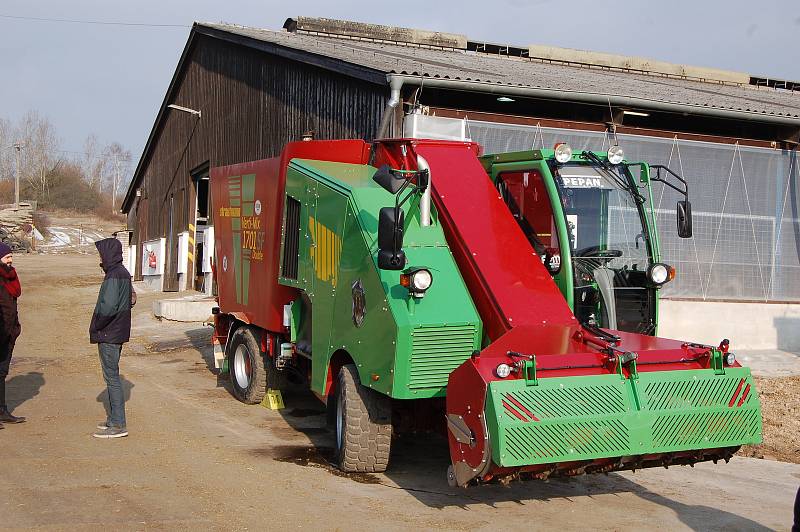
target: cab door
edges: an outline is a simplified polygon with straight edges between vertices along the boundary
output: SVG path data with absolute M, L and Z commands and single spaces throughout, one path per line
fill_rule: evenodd
M 573 304 L 573 289 L 574 285 L 571 269 L 569 237 L 562 209 L 558 190 L 546 165 L 540 162 L 528 162 L 523 165 L 517 163 L 498 165 L 493 169 L 492 176 L 498 190 L 537 254 L 542 260 L 571 308 Z

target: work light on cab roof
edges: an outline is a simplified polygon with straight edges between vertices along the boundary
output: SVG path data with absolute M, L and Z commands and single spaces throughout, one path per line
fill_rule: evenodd
M 564 143 L 559 143 L 554 146 L 555 157 L 558 163 L 566 163 L 570 161 L 572 157 L 572 149 L 568 144 Z
M 619 145 L 615 145 L 610 147 L 607 153 L 608 162 L 615 165 L 621 163 L 624 159 L 624 151 Z

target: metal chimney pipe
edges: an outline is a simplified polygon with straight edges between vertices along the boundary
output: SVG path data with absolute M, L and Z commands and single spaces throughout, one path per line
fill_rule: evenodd
M 399 105 L 401 96 L 401 89 L 404 83 L 404 78 L 389 75 L 391 92 L 389 100 L 387 102 L 387 106 L 384 111 L 379 130 L 376 138 L 378 139 L 385 138 L 392 120 L 395 108 Z

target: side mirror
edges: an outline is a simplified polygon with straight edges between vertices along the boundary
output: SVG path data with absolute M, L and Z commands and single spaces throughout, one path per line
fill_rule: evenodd
M 394 195 L 397 193 L 406 181 L 405 179 L 396 177 L 391 171 L 391 168 L 385 164 L 378 169 L 373 176 L 373 180 L 384 189 Z
M 689 238 L 693 236 L 692 223 L 692 218 L 691 203 L 687 200 L 677 202 L 677 226 L 678 236 L 681 238 Z
M 404 212 L 400 208 L 390 207 L 380 208 L 379 215 L 378 238 L 378 268 L 386 270 L 401 270 L 405 267 L 406 259 L 404 252 L 402 252 L 404 225 Z

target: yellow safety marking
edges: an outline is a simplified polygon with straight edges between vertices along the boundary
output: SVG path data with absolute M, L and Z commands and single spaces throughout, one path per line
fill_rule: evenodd
M 341 238 L 335 233 L 312 217 L 309 217 L 309 230 L 315 245 L 311 248 L 310 252 L 314 265 L 316 277 L 322 281 L 330 281 L 335 288 L 338 278 L 338 264 L 342 245 Z
M 266 395 L 260 404 L 262 406 L 271 410 L 277 410 L 285 408 L 284 401 L 283 402 L 281 391 L 276 389 L 268 389 Z

